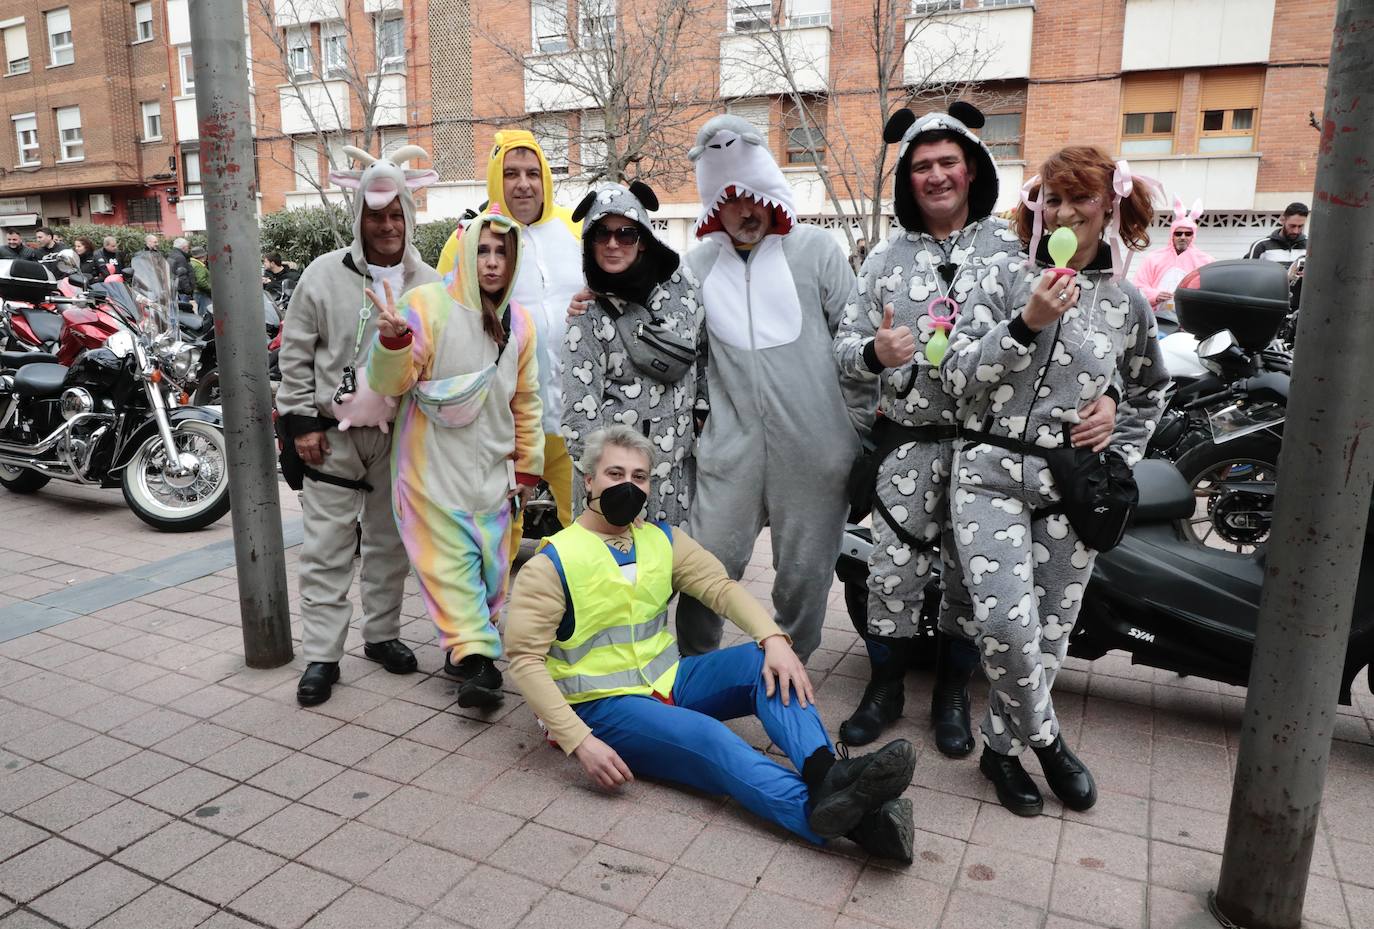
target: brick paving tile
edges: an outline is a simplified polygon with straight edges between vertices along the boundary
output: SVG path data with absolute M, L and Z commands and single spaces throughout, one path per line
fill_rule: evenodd
M 251 919 L 279 929 L 298 929 L 342 895 L 350 887 L 347 883 L 334 877 L 293 862 L 267 877 L 232 902 L 229 908 Z
M 163 884 L 153 888 L 96 924 L 95 929 L 192 929 L 199 926 L 215 912 L 215 908 Z
M 1146 913 L 1146 884 L 1081 867 L 1076 864 L 1060 864 L 1055 868 L 1054 885 L 1049 908 L 1057 913 L 1109 925 L 1133 928 L 1143 924 Z
M 373 753 L 392 740 L 392 736 L 356 725 L 344 725 L 313 743 L 304 750 L 306 754 L 325 759 L 341 765 L 351 766 Z
M 598 903 L 560 891 L 555 890 L 538 903 L 525 919 L 518 924 L 520 929 L 618 929 L 628 919 L 628 915 Z
M 27 903 L 70 878 L 97 863 L 100 859 L 88 851 L 55 836 L 0 864 L 0 893 L 18 903 Z
M 198 722 L 156 745 L 154 750 L 191 764 L 197 763 L 242 741 L 242 734 L 207 722 Z
M 633 804 L 603 840 L 607 844 L 668 862 L 676 862 L 705 827 L 703 822 L 688 815 L 655 808 L 641 804 Z
M 982 894 L 988 894 L 1043 908 L 1048 905 L 1053 875 L 1053 863 L 1029 857 L 1017 852 L 981 846 L 969 846 L 960 868 L 957 886 Z
M 1011 902 L 1000 898 L 983 895 L 964 890 L 955 890 L 950 896 L 940 923 L 941 929 L 984 929 L 995 926 L 999 929 L 1040 929 L 1044 915 L 1041 910 Z
M 546 883 L 555 884 L 580 862 L 595 845 L 589 840 L 534 823 L 527 823 L 490 856 L 483 856 L 483 860 L 493 865 Z
M 911 929 L 934 929 L 948 894 L 947 888 L 897 873 L 868 867 L 860 877 L 848 901 L 843 908 L 844 915 Z
M 430 913 L 426 913 L 408 927 L 408 929 L 468 929 L 468 927 L 463 926 L 434 914 Z
M 287 806 L 241 834 L 239 840 L 293 860 L 335 832 L 347 822 L 342 817 L 299 803 Z
M 129 797 L 136 795 L 188 768 L 185 763 L 150 751 L 143 751 L 90 777 L 90 781 Z
M 54 720 L 21 736 L 7 740 L 6 745 L 10 751 L 34 761 L 41 761 L 62 753 L 75 746 L 85 743 L 97 734 L 94 730 L 63 720 Z
M 1083 824 L 1065 823 L 1059 860 L 1091 870 L 1103 871 L 1136 881 L 1146 881 L 1149 876 L 1149 842 L 1143 837 L 1129 836 Z
M 11 858 L 49 838 L 50 833 L 8 815 L 0 814 L 0 862 Z
M 357 817 L 360 822 L 412 839 L 418 838 L 431 828 L 452 802 L 445 796 L 413 786 L 403 786 L 398 789 Z
M 300 753 L 293 753 L 274 765 L 255 775 L 247 781 L 250 785 L 290 799 L 299 799 L 322 785 L 344 771 L 343 766 L 325 760 Z
M 1063 817 L 1066 822 L 1079 822 L 1101 828 L 1147 838 L 1150 834 L 1150 801 L 1142 797 L 1116 793 L 1100 789 L 1097 804 L 1089 811 L 1081 812 L 1064 809 Z
M 562 793 L 536 817 L 535 821 L 553 828 L 598 841 L 608 834 L 628 811 L 622 798 L 597 792 L 593 788 L 578 784 Z
M 137 795 L 136 800 L 176 816 L 184 815 L 234 787 L 234 782 L 218 775 L 198 768 L 187 768 Z
M 547 886 L 480 864 L 432 908 L 440 915 L 450 918 L 474 929 L 513 929 L 548 892 Z
M 447 795 L 453 799 L 470 800 L 501 774 L 504 769 L 497 763 L 454 753 L 412 780 L 415 786 Z
M 355 887 L 349 890 L 306 924 L 306 929 L 359 929 L 363 927 L 376 927 L 380 929 L 398 929 L 407 925 L 421 913 L 417 908 L 385 897 L 365 889 Z
M 52 929 L 53 923 L 31 912 L 17 910 L 0 919 L 0 929 Z
M 231 842 L 221 846 L 171 877 L 169 883 L 196 896 L 220 905 L 226 904 L 286 865 L 286 860 L 237 842 Z
M 409 783 L 446 757 L 447 753 L 431 746 L 404 738 L 398 738 L 356 764 L 360 770 L 403 783 Z
M 176 733 L 196 723 L 197 718 L 163 708 L 156 708 L 151 711 L 110 730 L 110 735 L 143 747 L 150 747 Z
M 835 910 L 816 906 L 761 890 L 754 890 L 745 900 L 729 923 L 729 929 L 752 929 L 765 925 L 785 926 L 789 929 L 831 929 L 837 917 Z
M 1154 839 L 1220 853 L 1224 844 L 1227 817 L 1223 814 L 1209 812 L 1155 801 L 1151 807 L 1151 836 Z
M 349 818 L 354 818 L 388 796 L 401 786 L 397 783 L 355 770 L 345 770 L 334 778 L 312 791 L 303 798 L 304 802 Z
M 633 912 L 668 869 L 668 865 L 612 846 L 596 845 L 558 884 L 564 890 L 627 912 Z
M 1159 887 L 1151 887 L 1148 892 L 1149 912 L 1148 929 L 1215 929 L 1217 922 L 1208 911 L 1204 894 L 1198 893 L 1186 893 Z M 1136 929 L 1137 923 L 1124 924 L 1123 929 Z
M 758 831 L 738 829 L 712 823 L 705 828 L 683 854 L 678 863 L 691 869 L 750 887 L 758 883 L 775 855 L 783 846 L 783 841 Z
M 722 880 L 695 873 L 678 867 L 671 867 L 637 909 L 637 915 L 680 929 L 724 929 L 748 893 L 745 888 Z
M 104 917 L 140 895 L 153 886 L 147 879 L 113 863 L 106 861 L 74 877 L 35 900 L 31 905 L 34 910 L 71 929 L 86 929 Z
M 107 856 L 113 855 L 166 825 L 172 818 L 166 814 L 133 800 L 123 800 L 68 829 L 62 834 L 68 839 Z
M 302 863 L 357 884 L 401 850 L 408 843 L 405 838 L 356 822 L 346 822 L 341 828 L 312 846 L 298 857 Z
M 1062 824 L 1061 820 L 1048 816 L 1018 817 L 999 805 L 986 803 L 979 809 L 974 827 L 969 840 L 971 844 L 994 847 L 1006 850 L 1019 850 L 1026 854 L 1053 860 L 1058 845 Z
M 140 748 L 103 735 L 97 735 L 89 740 L 47 760 L 48 765 L 76 778 L 87 778 L 138 753 Z
M 506 814 L 467 804 L 458 804 L 452 806 L 446 815 L 427 829 L 420 837 L 422 841 L 482 861 L 492 854 L 524 825 L 522 820 Z
M 235 780 L 246 780 L 293 754 L 290 750 L 252 737 L 248 737 L 196 763 L 200 767 Z
M 61 832 L 120 802 L 120 795 L 84 781 L 77 781 L 15 811 L 17 817 L 53 832 Z
M 114 860 L 141 873 L 158 880 L 165 880 L 226 843 L 226 838 L 176 819 L 156 832 L 142 839 L 115 855 Z
M 442 849 L 417 843 L 409 843 L 361 882 L 363 886 L 382 894 L 422 907 L 431 907 L 475 867 L 474 863 Z
M 799 844 L 788 843 L 774 856 L 758 886 L 762 889 L 836 910 L 850 893 L 862 869 L 860 863 Z

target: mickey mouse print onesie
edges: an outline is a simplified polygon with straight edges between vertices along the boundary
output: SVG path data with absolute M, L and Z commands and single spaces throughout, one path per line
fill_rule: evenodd
M 573 216 L 583 221 L 584 275 L 597 298 L 585 314 L 568 319 L 562 362 L 562 433 L 574 463 L 580 460 L 588 435 L 608 425 L 625 424 L 641 430 L 654 446 L 648 516 L 653 520 L 681 526 L 687 521 L 693 490 L 689 473 L 695 439 L 694 410 L 706 411 L 705 374 L 707 353 L 704 314 L 695 277 L 672 250 L 655 237 L 648 223 L 650 208 L 657 208 L 657 198 L 648 186 L 636 181 L 630 188 L 612 184 L 588 194 Z M 644 374 L 630 359 L 618 323 L 623 327 L 652 322 L 656 330 L 670 334 L 687 354 L 696 354 L 696 360 L 674 384 Z M 636 223 L 645 249 L 630 270 L 610 275 L 596 264 L 592 236 L 601 220 L 615 214 Z M 574 481 L 577 512 L 585 506 L 579 482 Z
M 954 399 L 945 392 L 938 367 L 925 356 L 928 343 L 938 330 L 930 314 L 949 315 L 948 304 L 932 303 L 946 297 L 962 307 L 975 287 L 976 275 L 991 260 L 1019 253 L 1019 241 L 1003 220 L 990 215 L 998 195 L 997 171 L 987 147 L 958 118 L 938 111 L 917 119 L 901 133 L 894 193 L 897 218 L 903 228 L 876 247 L 863 264 L 833 344 L 843 379 L 880 388 L 875 439 L 886 454 L 879 466 L 875 493 L 882 506 L 872 517 L 874 544 L 869 563 L 868 634 L 905 640 L 915 636 L 938 545 L 944 562 L 941 576 L 945 591 L 940 614 L 940 631 L 963 640 L 973 637 L 972 613 L 951 544 L 939 544 L 948 521 L 947 492 L 957 419 Z M 910 166 L 919 136 L 934 132 L 955 132 L 975 173 L 969 189 L 969 224 L 950 237 L 939 241 L 926 231 L 911 188 Z M 912 362 L 897 368 L 885 368 L 875 355 L 874 338 L 889 303 L 894 309 L 893 327 L 909 326 L 918 341 Z M 915 547 L 897 533 L 882 510 L 911 538 L 923 543 Z M 895 116 L 888 127 L 902 128 Z M 909 111 L 901 111 L 906 120 L 915 119 Z
M 1034 334 L 1020 317 L 1044 268 L 1052 265 L 1043 241 L 1036 262 L 1024 256 L 1000 259 L 983 269 L 958 321 L 941 372 L 948 391 L 962 404 L 965 431 L 956 448 L 952 514 L 956 544 L 975 612 L 976 635 L 991 693 L 981 733 L 989 749 L 1005 756 L 1052 744 L 1060 731 L 1049 692 L 1066 651 L 1096 553 L 1083 544 L 1062 512 L 1036 519 L 1035 512 L 1060 500 L 1044 458 L 978 442 L 978 430 L 1045 448 L 1063 446 L 1065 430 L 1078 421 L 1078 411 L 1117 385 L 1121 393 L 1111 447 L 1132 464 L 1139 460 L 1162 411 L 1168 376 L 1157 342 L 1154 318 L 1147 301 L 1133 285 L 1113 278 L 1108 246 L 1076 277 L 1081 297 L 1057 324 Z

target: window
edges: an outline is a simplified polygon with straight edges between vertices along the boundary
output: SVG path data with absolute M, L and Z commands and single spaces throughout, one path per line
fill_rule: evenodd
M 133 4 L 133 11 L 135 30 L 135 42 L 151 41 L 154 37 L 153 14 L 151 0 L 142 0 Z
M 143 102 L 141 106 L 143 129 L 143 141 L 151 141 L 160 140 L 162 136 L 160 101 Z
M 288 66 L 291 75 L 296 77 L 309 76 L 313 75 L 313 58 L 310 31 L 308 27 L 287 30 L 286 35 L 287 58 Z
M 78 106 L 57 108 L 54 112 L 59 137 L 60 161 L 80 160 L 84 158 L 84 146 L 82 134 L 80 110 Z
M 569 47 L 567 24 L 567 0 L 531 0 L 532 39 L 534 52 L 546 53 L 566 51 Z
M 917 15 L 962 9 L 962 0 L 912 0 L 912 13 Z
M 388 157 L 401 147 L 407 143 L 406 129 L 381 129 L 380 134 L 380 157 Z
M 405 70 L 405 45 L 404 22 L 402 18 L 395 16 L 378 19 L 376 26 L 377 56 L 380 73 L 397 73 Z
M 580 151 L 579 161 L 582 173 L 589 175 L 605 171 L 608 159 L 608 147 L 605 129 L 604 112 L 588 110 L 581 114 Z
M 337 170 L 348 170 L 351 166 L 351 157 L 343 151 L 344 147 L 350 144 L 350 139 L 341 134 L 327 136 L 326 154 L 329 160 L 325 167 L 326 173 Z M 334 186 L 331 180 L 330 187 Z
M 72 64 L 74 60 L 74 49 L 70 13 L 66 7 L 46 12 L 46 20 L 50 53 L 50 67 Z
M 132 224 L 155 225 L 160 224 L 161 218 L 160 202 L 157 196 L 140 198 L 134 197 L 128 198 L 126 213 L 128 223 Z
M 181 177 L 183 193 L 187 196 L 199 196 L 203 194 L 200 153 L 198 149 L 187 149 L 182 152 L 182 168 Z
M 794 27 L 799 27 L 823 25 L 829 25 L 831 17 L 830 10 L 830 0 L 787 0 L 787 25 Z
M 1215 69 L 1203 72 L 1200 91 L 1200 127 L 1198 149 L 1200 153 L 1223 152 L 1248 152 L 1253 150 L 1263 82 L 1263 72 L 1253 69 Z
M 772 0 L 730 0 L 730 29 L 735 32 L 766 31 L 772 26 Z
M 791 104 L 783 117 L 783 129 L 786 145 L 786 165 L 817 164 L 824 161 L 826 145 L 824 134 L 825 130 L 826 105 L 823 98 L 802 98 L 801 105 Z
M 569 165 L 569 149 L 570 145 L 569 132 L 566 118 L 560 115 L 540 116 L 532 121 L 531 130 L 544 153 L 553 174 L 567 174 Z
M 191 46 L 180 46 L 178 52 L 182 96 L 194 96 L 195 90 L 194 65 Z
M 770 104 L 768 98 L 754 98 L 731 101 L 726 104 L 726 113 L 738 116 L 751 123 L 763 138 L 765 149 L 771 150 L 769 143 L 770 133 Z
M 320 32 L 322 76 L 326 78 L 341 77 L 347 73 L 349 60 L 348 37 L 345 25 L 341 22 L 329 22 L 321 25 Z
M 319 184 L 319 149 L 315 141 L 304 139 L 295 139 L 292 143 L 293 167 L 296 178 L 295 190 L 300 191 L 310 191 L 316 189 Z
M 1177 74 L 1130 75 L 1123 79 L 1122 92 L 1122 135 L 1120 151 L 1123 155 L 1169 154 L 1173 152 L 1180 84 Z
M 616 30 L 616 9 L 615 0 L 579 0 L 579 43 L 586 47 L 607 47 L 613 42 Z
M 12 117 L 16 132 L 18 159 L 17 164 L 21 166 L 40 164 L 36 114 L 30 113 Z
M 7 64 L 6 74 L 12 75 L 29 73 L 31 65 L 27 41 L 27 33 L 24 19 L 10 21 L 3 27 L 3 39 Z
M 995 159 L 1019 160 L 1022 156 L 1022 114 L 1018 113 L 986 115 L 986 122 L 980 134 Z

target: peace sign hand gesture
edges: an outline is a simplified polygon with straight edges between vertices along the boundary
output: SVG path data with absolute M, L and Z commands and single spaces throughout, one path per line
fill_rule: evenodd
M 377 327 L 380 337 L 392 339 L 403 337 L 409 332 L 409 326 L 405 319 L 397 312 L 395 298 L 389 281 L 382 281 L 385 295 L 384 301 L 370 288 L 365 291 L 367 296 L 378 310 Z

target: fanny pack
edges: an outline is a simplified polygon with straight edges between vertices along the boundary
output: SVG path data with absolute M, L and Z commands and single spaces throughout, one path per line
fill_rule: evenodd
M 306 464 L 296 450 L 295 435 L 327 430 L 338 426 L 337 421 L 323 416 L 313 417 L 296 414 L 283 415 L 273 410 L 273 425 L 277 440 L 279 453 L 279 466 L 283 479 L 292 491 L 301 491 L 306 477 L 315 481 L 349 489 L 361 490 L 370 493 L 374 487 L 365 480 L 351 480 L 322 472 Z
M 665 384 L 675 384 L 686 375 L 696 360 L 696 345 L 673 332 L 666 322 L 651 315 L 648 310 L 637 305 L 629 305 L 623 310 L 618 310 L 610 301 L 598 296 L 598 303 L 611 317 L 632 365 L 644 376 Z
M 506 347 L 510 344 L 510 312 L 508 308 L 502 321 L 507 340 L 499 347 L 496 359 L 482 370 L 439 379 L 418 382 L 412 390 L 412 396 L 419 409 L 436 425 L 451 428 L 461 428 L 471 424 L 477 418 L 486 402 L 490 389 Z
M 937 442 L 956 438 L 960 431 L 956 424 L 932 424 L 915 427 L 902 425 L 880 414 L 874 424 L 871 443 L 865 442 L 863 450 L 852 466 L 847 482 L 847 495 L 850 505 L 849 522 L 858 522 L 875 510 L 893 530 L 901 541 L 915 549 L 924 547 L 925 543 L 917 540 L 893 519 L 878 497 L 876 490 L 877 475 L 884 460 L 899 447 L 910 442 Z
M 1059 503 L 1034 511 L 1034 519 L 1062 511 L 1085 546 L 1100 552 L 1109 551 L 1119 544 L 1132 520 L 1139 500 L 1139 492 L 1132 470 L 1120 454 L 1110 449 L 1100 452 L 1068 446 L 1069 425 L 1065 423 L 1065 446 L 1045 448 L 1020 440 L 983 431 L 965 430 L 964 436 L 971 444 L 987 444 L 1025 455 L 1040 457 L 1045 460 L 1061 499 Z

